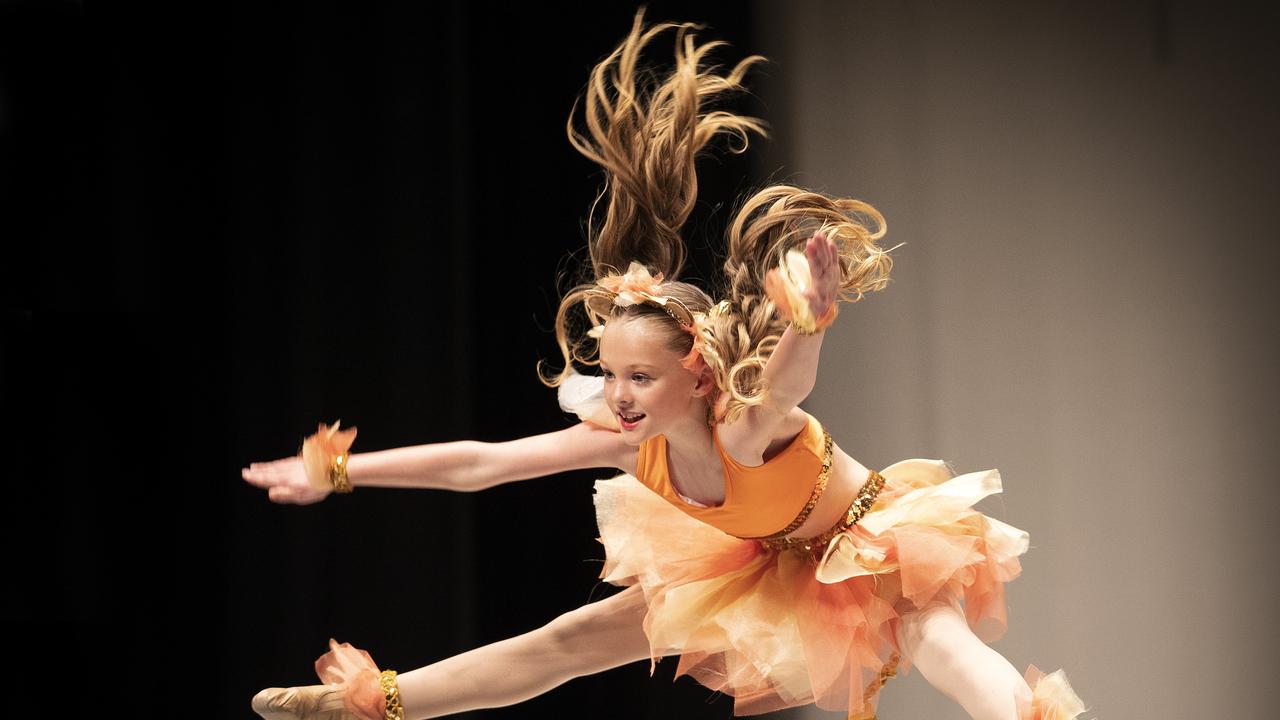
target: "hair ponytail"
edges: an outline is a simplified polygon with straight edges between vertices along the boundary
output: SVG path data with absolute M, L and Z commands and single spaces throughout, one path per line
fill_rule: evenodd
M 703 106 L 725 93 L 744 90 L 742 80 L 749 67 L 766 59 L 756 54 L 739 61 L 727 75 L 716 74 L 719 66 L 703 64 L 708 52 L 726 44 L 723 40 L 697 44 L 694 23 L 664 23 L 645 29 L 641 7 L 625 40 L 593 69 L 582 99 L 585 132 L 574 127 L 580 101 L 575 101 L 566 128 L 572 146 L 603 169 L 606 178 L 586 220 L 592 276 L 566 292 L 557 311 L 554 330 L 566 366 L 550 377 L 538 368 L 543 382 L 555 388 L 569 374 L 573 362 L 596 364 L 597 343 L 584 332 L 605 318 L 585 305 L 595 281 L 611 272 L 623 273 L 633 260 L 646 266 L 651 273 L 661 273 L 667 282 L 677 280 L 685 262 L 685 244 L 681 231 L 696 202 L 698 186 L 695 163 L 700 152 L 720 133 L 738 139 L 729 143 L 729 151 L 737 154 L 747 150 L 749 130 L 766 136 L 764 122 L 724 111 L 706 111 Z M 675 29 L 675 66 L 664 78 L 638 69 L 639 55 L 658 34 Z M 691 301 L 701 292 L 691 286 L 685 288 Z M 580 305 L 583 313 L 570 312 Z M 681 342 L 691 344 L 688 334 Z
M 698 334 L 700 354 L 714 375 L 719 392 L 715 409 L 719 419 L 731 422 L 750 406 L 761 404 L 768 395 L 762 372 L 786 326 L 764 289 L 765 273 L 778 266 L 788 250 L 801 248 L 809 237 L 820 230 L 837 243 L 841 276 L 837 299 L 852 302 L 886 286 L 893 261 L 875 242 L 885 235 L 885 220 L 871 205 L 784 185 L 768 186 L 743 203 L 727 231 L 726 300 L 717 304 L 695 287 L 677 281 L 686 257 L 681 230 L 695 204 L 697 195 L 696 156 L 719 133 L 741 141 L 729 151 L 741 154 L 747 147 L 749 130 L 766 136 L 763 121 L 722 111 L 703 111 L 703 104 L 724 92 L 742 90 L 742 76 L 763 56 L 748 56 L 723 77 L 701 63 L 705 55 L 724 41 L 696 44 L 693 23 L 664 23 L 645 30 L 641 8 L 626 39 L 592 71 L 583 102 L 586 134 L 575 129 L 576 101 L 566 128 L 571 145 L 604 169 L 605 181 L 588 214 L 587 231 L 592 277 L 564 293 L 555 320 L 556 337 L 565 365 L 558 373 L 547 375 L 539 362 L 539 374 L 544 383 L 555 388 L 573 371 L 573 363 L 598 364 L 598 342 L 586 332 L 611 317 L 642 314 L 667 328 L 672 349 L 684 355 L 695 341 L 662 311 L 639 303 L 623 308 L 591 306 L 599 291 L 595 281 L 610 273 L 622 273 L 633 260 L 664 276 L 663 290 L 706 316 Z M 639 53 L 658 34 L 675 28 L 675 68 L 664 78 L 636 70 Z
M 698 153 L 718 134 L 728 134 L 740 141 L 728 149 L 737 155 L 748 147 L 748 130 L 767 136 L 763 121 L 722 111 L 704 112 L 702 106 L 723 93 L 745 90 L 741 82 L 749 67 L 766 59 L 756 54 L 741 60 L 726 76 L 716 74 L 717 66 L 703 67 L 704 56 L 726 42 L 714 41 L 698 45 L 693 30 L 702 27 L 692 23 L 663 23 L 645 30 L 642 7 L 636 14 L 629 36 L 592 71 L 583 102 L 586 135 L 574 128 L 579 103 L 575 103 L 566 127 L 570 143 L 582 154 L 605 170 L 605 183 L 592 206 L 587 222 L 588 246 L 596 279 L 611 271 L 623 272 L 633 259 L 669 280 L 678 279 L 686 256 L 681 230 L 696 202 L 698 186 L 695 163 Z M 639 53 L 659 34 L 675 28 L 675 67 L 661 82 L 650 73 L 637 73 Z M 596 212 L 603 202 L 603 218 Z

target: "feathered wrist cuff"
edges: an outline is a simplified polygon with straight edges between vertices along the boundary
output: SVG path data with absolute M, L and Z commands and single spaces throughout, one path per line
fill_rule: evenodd
M 310 485 L 317 490 L 330 490 L 340 493 L 348 493 L 353 490 L 347 475 L 347 465 L 349 458 L 349 450 L 357 434 L 357 428 L 353 427 L 346 430 L 339 430 L 340 420 L 329 427 L 320 422 L 317 432 L 304 440 L 301 451 L 304 468 Z
M 839 311 L 835 300 L 821 317 L 815 317 L 804 294 L 812 284 L 812 277 L 808 261 L 804 253 L 791 249 L 780 262 L 778 267 L 769 271 L 765 278 L 765 290 L 783 318 L 789 321 L 796 332 L 806 335 L 813 335 L 831 325 L 838 315 Z

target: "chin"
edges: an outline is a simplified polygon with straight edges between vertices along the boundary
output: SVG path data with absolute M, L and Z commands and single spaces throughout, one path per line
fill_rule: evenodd
M 632 447 L 639 448 L 642 444 L 648 438 L 639 436 L 628 433 L 624 433 L 623 439 L 625 444 Z

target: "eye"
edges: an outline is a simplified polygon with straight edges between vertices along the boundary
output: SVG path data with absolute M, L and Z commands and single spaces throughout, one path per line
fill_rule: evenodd
M 633 382 L 644 382 L 648 380 L 648 376 L 641 374 L 637 373 L 632 376 Z
M 603 375 L 605 379 L 613 379 L 613 374 L 611 371 L 607 370 L 603 370 Z

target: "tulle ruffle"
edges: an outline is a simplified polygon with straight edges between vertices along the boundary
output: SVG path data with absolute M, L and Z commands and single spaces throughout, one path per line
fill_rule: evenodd
M 1086 711 L 1085 703 L 1075 694 L 1062 669 L 1046 675 L 1033 665 L 1027 669 L 1025 680 L 1032 689 L 1033 693 L 1031 705 L 1020 709 L 1020 720 L 1073 720 Z
M 641 585 L 649 607 L 644 623 L 655 665 L 659 656 L 680 655 L 676 676 L 688 674 L 707 687 L 735 697 L 735 715 L 751 715 L 812 703 L 823 709 L 848 712 L 851 718 L 873 715 L 884 679 L 910 667 L 897 642 L 901 613 L 947 595 L 964 601 L 967 620 L 978 636 L 989 642 L 1003 633 L 1006 623 L 1003 584 L 1020 574 L 1019 556 L 1028 549 L 1028 534 L 973 510 L 971 505 L 1002 488 L 996 469 L 957 476 L 942 461 L 914 459 L 901 461 L 880 472 L 887 481 L 871 511 L 855 527 L 834 537 L 819 557 L 765 549 L 759 542 L 732 537 L 683 513 L 628 474 L 597 482 L 595 500 L 601 541 L 607 554 L 601 578 L 616 585 Z
M 329 651 L 316 660 L 315 667 L 318 676 L 324 684 L 339 684 L 343 686 L 343 701 L 347 711 L 365 720 L 384 720 L 386 701 L 380 686 L 380 671 L 367 652 L 356 648 L 348 643 L 340 643 L 331 638 Z

